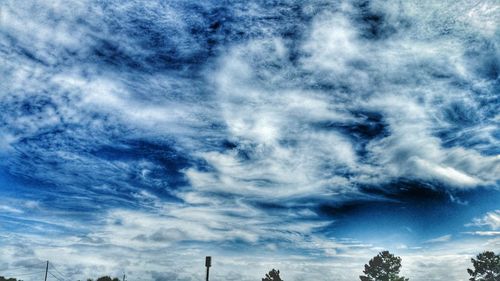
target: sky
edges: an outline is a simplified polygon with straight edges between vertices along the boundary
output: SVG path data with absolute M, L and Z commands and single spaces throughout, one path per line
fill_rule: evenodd
M 213 257 L 212 280 L 259 280 L 272 268 L 280 269 L 283 280 L 357 280 L 369 258 L 386 249 L 402 258 L 401 274 L 413 281 L 467 280 L 470 258 L 485 250 L 500 252 L 500 59 L 499 2 L 494 0 L 423 1 L 301 0 L 195 1 L 5 0 L 0 5 L 0 275 L 31 281 L 42 279 L 46 259 L 50 261 L 48 281 L 83 280 L 104 275 L 127 276 L 127 280 L 180 281 L 204 280 L 204 256 Z

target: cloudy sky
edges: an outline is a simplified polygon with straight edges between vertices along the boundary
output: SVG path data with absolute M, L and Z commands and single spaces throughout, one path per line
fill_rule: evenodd
M 0 5 L 0 274 L 29 281 L 42 279 L 45 259 L 51 262 L 49 281 L 75 280 L 127 273 L 129 280 L 180 281 L 203 280 L 205 255 L 213 256 L 213 280 L 260 280 L 270 268 L 280 268 L 284 280 L 356 280 L 369 259 L 385 248 L 403 258 L 402 273 L 413 281 L 466 280 L 471 257 L 484 250 L 500 251 L 500 59 L 499 2 L 495 0 L 406 1 L 303 1 L 281 0 L 225 1 L 197 1 L 5 0 Z

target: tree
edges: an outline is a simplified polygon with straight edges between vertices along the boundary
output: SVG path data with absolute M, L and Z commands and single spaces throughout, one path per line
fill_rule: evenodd
M 467 271 L 471 277 L 469 280 L 472 281 L 500 281 L 500 255 L 495 255 L 495 253 L 490 251 L 486 251 L 477 255 L 477 259 L 471 258 L 471 261 L 475 270 L 467 269 Z
M 369 261 L 369 263 L 364 266 L 365 268 L 363 272 L 366 275 L 360 277 L 361 281 L 408 281 L 408 278 L 398 276 L 400 270 L 401 264 L 401 258 L 395 256 L 387 251 L 383 251 Z
M 262 281 L 283 281 L 280 277 L 280 271 L 278 270 L 273 269 L 268 273 L 267 273 L 265 278 L 262 278 Z
M 115 277 L 115 278 L 112 279 L 111 277 L 107 276 L 101 276 L 103 277 L 99 277 L 96 281 L 120 281 L 119 279 Z

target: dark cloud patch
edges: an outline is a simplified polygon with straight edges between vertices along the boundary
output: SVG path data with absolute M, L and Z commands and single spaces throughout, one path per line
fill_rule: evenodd
M 177 241 L 186 239 L 186 234 L 180 230 L 173 228 L 168 229 L 162 228 L 161 228 L 153 233 L 146 235 L 147 234 L 142 234 L 135 237 L 134 239 L 137 240 L 145 242 L 175 242 Z
M 326 3 L 304 7 L 296 3 L 280 2 L 257 2 L 250 5 L 234 2 L 222 4 L 217 2 L 193 3 L 180 2 L 174 3 L 156 3 L 149 5 L 130 4 L 123 9 L 117 9 L 116 3 L 100 3 L 104 16 L 96 18 L 101 21 L 98 25 L 101 30 L 90 48 L 90 60 L 116 67 L 139 71 L 153 72 L 166 70 L 197 71 L 214 56 L 219 54 L 229 44 L 235 44 L 254 39 L 276 36 L 284 38 L 291 49 L 290 59 L 294 60 L 299 54 L 298 45 L 303 38 L 304 31 L 308 24 L 319 11 L 321 6 L 328 8 Z M 103 31 L 113 35 L 108 37 Z
M 444 111 L 448 121 L 451 123 L 464 126 L 477 124 L 481 119 L 478 115 L 477 109 L 471 106 L 471 104 L 466 104 L 458 102 L 453 102 L 447 106 L 447 107 Z
M 318 213 L 336 220 L 327 227 L 327 232 L 335 236 L 342 236 L 355 237 L 359 239 L 371 239 L 375 237 L 392 237 L 406 242 L 430 239 L 438 233 L 442 235 L 466 230 L 463 223 L 463 217 L 473 219 L 473 214 L 477 214 L 492 208 L 492 203 L 498 196 L 497 191 L 485 191 L 493 197 L 489 199 L 480 195 L 485 190 L 465 191 L 450 193 L 439 188 L 439 184 L 433 183 L 426 184 L 412 181 L 398 181 L 387 186 L 383 189 L 378 188 L 363 188 L 367 193 L 373 195 L 372 199 L 360 200 L 353 200 L 348 202 L 326 203 L 319 206 Z M 397 233 L 404 233 L 404 238 Z
M 377 112 L 360 111 L 351 113 L 355 118 L 353 122 L 343 123 L 345 122 L 324 122 L 315 126 L 316 127 L 323 130 L 333 130 L 341 133 L 352 140 L 356 145 L 356 149 L 360 157 L 366 156 L 366 146 L 370 141 L 386 137 L 390 135 L 390 130 L 389 125 L 385 122 L 382 114 Z
M 467 40 L 468 44 L 464 54 L 467 61 L 470 65 L 471 69 L 474 70 L 475 74 L 484 79 L 491 80 L 493 81 L 498 80 L 500 71 L 500 62 L 499 64 L 500 57 L 498 54 L 498 46 L 491 41 L 487 39 L 480 36 L 474 36 Z
M 130 140 L 116 143 L 112 146 L 106 146 L 100 147 L 90 153 L 97 157 L 112 161 L 116 160 L 131 161 L 137 161 L 146 160 L 158 165 L 157 168 L 147 171 L 147 176 L 157 180 L 165 182 L 164 189 L 174 189 L 181 186 L 186 186 L 187 182 L 184 175 L 181 171 L 191 166 L 189 158 L 186 158 L 186 154 L 176 149 L 176 145 L 169 144 L 168 142 L 158 143 L 152 142 L 148 140 Z
M 376 40 L 385 39 L 396 33 L 399 30 L 389 22 L 386 18 L 386 16 L 383 11 L 377 10 L 372 7 L 372 1 L 361 0 L 363 1 L 355 1 L 356 3 L 354 6 L 359 10 L 358 14 L 354 18 L 361 26 L 360 30 L 363 37 L 367 39 Z
M 18 154 L 16 158 L 11 160 L 7 168 L 10 174 L 23 180 L 31 182 L 29 190 L 37 192 L 46 202 L 54 207 L 58 206 L 63 209 L 68 208 L 74 211 L 89 211 L 113 206 L 124 203 L 132 207 L 135 203 L 134 193 L 142 187 L 166 199 L 173 199 L 171 192 L 179 187 L 188 185 L 185 177 L 181 170 L 190 166 L 190 161 L 170 144 L 138 140 L 118 141 L 112 144 L 102 139 L 99 133 L 92 138 L 84 137 L 80 128 L 67 126 L 41 133 L 19 140 L 14 146 Z M 53 197 L 49 194 L 57 192 L 59 196 Z M 43 192 L 48 192 L 42 197 Z
M 93 61 L 97 63 L 101 62 L 109 64 L 116 67 L 125 67 L 133 69 L 139 69 L 143 68 L 142 61 L 138 58 L 134 58 L 134 54 L 128 54 L 123 50 L 121 50 L 119 45 L 115 42 L 108 40 L 104 39 L 96 42 L 96 46 L 94 51 L 92 52 L 94 57 Z

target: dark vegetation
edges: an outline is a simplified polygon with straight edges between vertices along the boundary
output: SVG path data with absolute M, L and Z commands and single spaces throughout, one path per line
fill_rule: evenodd
M 116 278 L 112 278 L 109 276 L 104 276 L 97 278 L 96 281 L 120 281 L 120 279 L 119 279 L 115 277 Z M 87 279 L 87 281 L 94 281 L 91 279 Z
M 471 261 L 473 265 L 474 269 L 467 269 L 467 271 L 471 277 L 469 280 L 472 281 L 500 281 L 500 255 L 495 255 L 495 253 L 490 251 L 486 251 L 477 255 L 476 259 L 472 258 Z
M 268 273 L 266 274 L 265 278 L 262 278 L 262 281 L 283 281 L 280 276 L 280 271 L 278 270 L 273 269 Z
M 6 278 L 2 276 L 0 276 L 0 281 L 16 281 L 16 279 L 14 278 Z M 18 280 L 21 281 L 23 280 Z
M 368 264 L 365 264 L 363 273 L 366 275 L 360 276 L 361 281 L 408 281 L 409 279 L 404 277 L 400 277 L 399 273 L 401 266 L 401 258 L 393 255 L 387 251 L 383 251 L 376 256 L 370 260 Z

